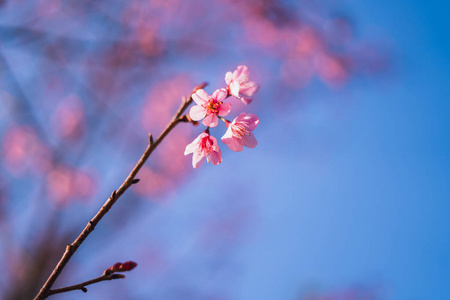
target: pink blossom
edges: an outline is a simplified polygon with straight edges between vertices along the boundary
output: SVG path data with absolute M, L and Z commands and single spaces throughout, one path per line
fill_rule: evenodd
M 214 165 L 219 165 L 222 161 L 222 156 L 216 138 L 210 136 L 208 132 L 203 132 L 190 144 L 186 146 L 185 155 L 193 153 L 193 158 L 192 163 L 194 168 L 198 168 L 204 163 L 204 159 L 206 156 L 207 161 L 211 160 Z
M 252 99 L 253 94 L 257 92 L 260 86 L 254 82 L 251 82 L 249 76 L 249 71 L 247 66 L 238 66 L 236 70 L 233 73 L 229 72 L 226 73 L 225 80 L 227 84 L 227 89 L 231 95 L 241 100 L 246 105 L 250 103 Z
M 251 148 L 255 148 L 258 144 L 256 139 L 252 132 L 257 127 L 259 123 L 259 119 L 256 115 L 252 114 L 241 113 L 239 116 L 234 119 L 231 123 L 227 121 L 227 130 L 221 140 L 233 151 L 242 151 L 244 146 Z
M 231 103 L 223 103 L 222 101 L 227 98 L 228 94 L 227 90 L 223 89 L 217 89 L 210 97 L 203 89 L 199 89 L 196 93 L 192 95 L 192 99 L 198 104 L 191 108 L 189 114 L 193 120 L 198 121 L 204 118 L 202 122 L 205 126 L 214 127 L 218 125 L 218 119 L 217 115 L 222 116 L 226 116 L 230 112 L 231 108 Z

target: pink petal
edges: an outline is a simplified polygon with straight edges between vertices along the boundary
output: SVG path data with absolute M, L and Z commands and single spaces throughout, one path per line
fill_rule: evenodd
M 228 93 L 226 89 L 221 88 L 221 89 L 216 90 L 212 95 L 211 98 L 218 100 L 216 101 L 221 101 L 225 99 L 228 95 Z
M 231 103 L 224 103 L 220 108 L 218 114 L 220 116 L 224 116 L 228 115 L 228 114 L 231 110 Z
M 258 144 L 258 143 L 253 133 L 249 133 L 251 134 L 249 136 L 245 136 L 244 141 L 244 145 L 249 148 L 255 148 Z
M 240 88 L 240 94 L 246 97 L 251 97 L 258 91 L 260 86 L 254 82 L 250 82 Z
M 225 133 L 222 137 L 221 139 L 223 142 L 223 139 L 231 138 L 232 136 L 231 124 L 232 126 L 233 124 L 232 122 L 229 127 L 227 129 Z
M 206 115 L 206 109 L 199 105 L 194 105 L 196 106 L 191 107 L 189 114 L 192 119 L 196 121 L 203 119 Z
M 243 113 L 239 115 L 237 119 L 237 122 L 242 122 L 246 124 L 247 128 L 251 131 L 255 130 L 259 123 L 259 119 L 256 115 L 249 113 L 247 114 Z M 241 116 L 244 114 L 246 116 Z
M 241 77 L 248 77 L 249 74 L 248 67 L 244 65 L 240 65 L 242 66 L 238 66 L 236 71 L 234 72 L 236 72 L 236 76 L 235 78 L 241 79 Z
M 206 137 L 207 137 L 211 136 L 207 133 L 205 132 L 202 132 L 197 138 L 199 141 L 200 144 L 200 140 Z
M 242 97 L 236 97 L 239 99 L 246 105 L 250 104 L 251 103 L 253 99 L 252 98 L 248 98 L 244 97 L 240 96 Z
M 212 127 L 216 127 L 218 124 L 218 117 L 216 115 L 212 114 L 210 114 L 203 119 L 202 123 L 206 126 Z
M 245 119 L 245 118 L 247 115 L 247 113 L 243 112 L 239 114 L 233 121 L 233 123 L 238 123 Z
M 210 159 L 213 164 L 216 165 L 220 164 L 222 161 L 222 156 L 220 150 L 218 151 L 212 151 L 210 155 Z
M 199 146 L 199 143 L 202 135 L 199 135 L 193 142 L 187 145 L 185 150 L 184 155 L 187 155 L 194 152 Z
M 193 143 L 195 143 L 195 141 L 192 143 L 187 145 L 184 153 L 185 156 L 191 153 L 193 153 L 198 146 L 198 145 Z
M 233 96 L 238 97 L 239 97 L 239 94 L 240 86 L 239 82 L 235 81 L 233 81 L 230 85 L 230 92 Z
M 198 89 L 197 92 L 192 95 L 192 99 L 199 105 L 203 105 L 204 104 L 209 100 L 209 95 L 202 89 Z
M 227 72 L 225 76 L 225 80 L 227 84 L 228 86 L 233 79 L 233 73 L 231 72 Z
M 212 147 L 213 151 L 220 152 L 220 149 L 216 138 L 212 136 L 210 136 L 210 138 L 213 142 L 213 143 Z
M 193 154 L 193 158 L 192 163 L 194 168 L 198 168 L 204 163 L 205 159 L 205 155 L 204 151 L 198 151 Z
M 240 139 L 238 139 L 234 137 L 229 137 L 231 138 L 222 138 L 222 142 L 223 142 L 228 146 L 230 150 L 234 151 L 239 152 L 243 150 L 243 145 Z

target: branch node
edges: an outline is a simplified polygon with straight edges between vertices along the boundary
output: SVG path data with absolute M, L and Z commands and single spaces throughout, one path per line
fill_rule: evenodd
M 88 291 L 86 287 L 82 287 L 80 288 L 84 293 L 88 293 L 86 292 Z
M 154 143 L 152 134 L 150 132 L 149 134 L 149 138 L 148 138 L 150 146 L 151 145 Z
M 87 227 L 90 232 L 92 232 L 95 228 L 95 226 L 92 220 L 90 220 Z
M 116 190 L 114 190 L 111 195 L 111 199 L 114 200 L 115 200 L 116 196 Z
M 131 183 L 133 184 L 137 184 L 140 180 L 139 178 L 134 178 L 136 179 L 133 179 Z

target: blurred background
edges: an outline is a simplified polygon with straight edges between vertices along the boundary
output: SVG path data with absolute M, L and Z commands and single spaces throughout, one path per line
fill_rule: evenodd
M 85 295 L 80 290 L 54 296 L 50 299 L 68 299 L 317 300 L 448 299 L 450 292 L 450 184 L 449 85 L 450 73 L 450 24 L 446 1 L 305 0 L 301 1 L 251 0 L 184 1 L 178 0 L 38 1 L 2 0 L 0 6 L 0 260 L 3 270 L 0 280 L 0 299 L 33 299 L 63 253 L 65 245 L 72 242 L 114 189 L 118 188 L 145 149 L 149 131 L 157 137 L 193 86 L 207 80 L 207 93 L 225 86 L 224 74 L 245 63 L 251 70 L 251 79 L 262 86 L 248 107 L 234 99 L 230 120 L 243 111 L 258 115 L 261 123 L 254 133 L 260 145 L 237 154 L 221 144 L 223 163 L 217 166 L 206 164 L 197 170 L 192 169 L 191 156 L 183 156 L 184 149 L 204 128 L 180 124 L 158 148 L 137 176 L 141 181 L 126 192 L 70 261 L 53 288 L 75 284 L 99 276 L 106 268 L 119 261 L 133 260 L 139 264 L 125 279 L 91 285 Z M 222 123 L 210 132 L 218 139 L 226 132 Z

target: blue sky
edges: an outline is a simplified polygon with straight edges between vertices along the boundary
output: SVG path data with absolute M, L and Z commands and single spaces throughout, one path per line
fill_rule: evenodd
M 448 4 L 443 1 L 348 1 L 347 9 L 355 16 L 359 34 L 366 36 L 384 36 L 392 50 L 392 70 L 376 79 L 357 80 L 348 90 L 316 94 L 315 99 L 300 112 L 295 120 L 267 128 L 262 121 L 258 134 L 261 143 L 256 150 L 230 160 L 222 167 L 232 169 L 250 162 L 250 167 L 240 170 L 240 178 L 252 178 L 244 186 L 257 197 L 260 220 L 254 233 L 246 244 L 242 253 L 243 273 L 238 290 L 238 299 L 295 299 L 307 285 L 317 285 L 323 290 L 337 290 L 360 284 L 383 288 L 382 297 L 388 299 L 448 299 L 450 292 L 450 203 L 450 140 L 449 130 L 450 94 L 450 22 L 447 16 Z M 347 104 L 343 109 L 336 101 Z

